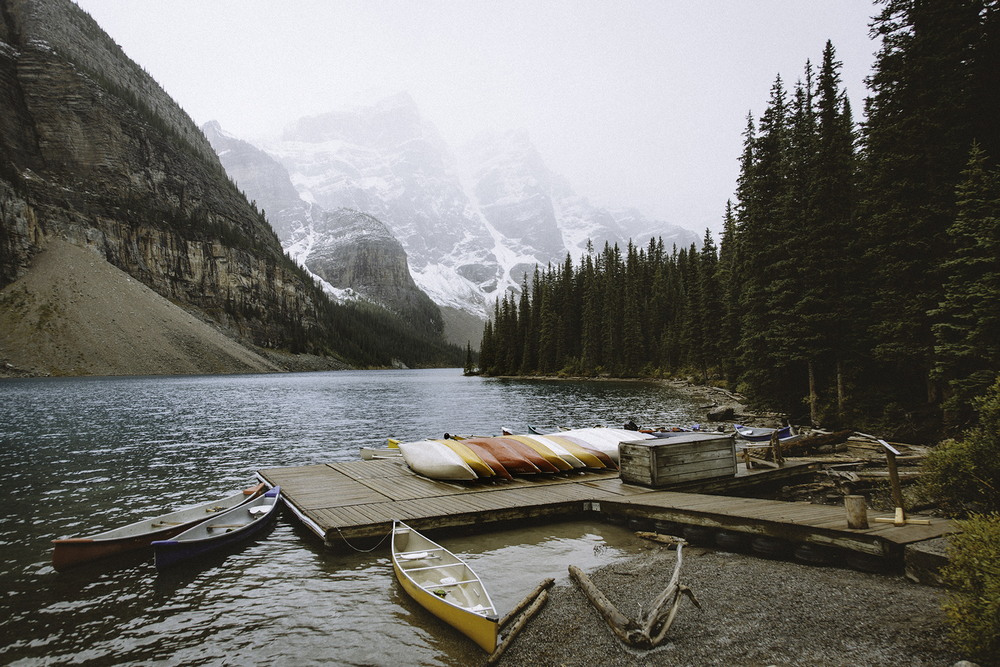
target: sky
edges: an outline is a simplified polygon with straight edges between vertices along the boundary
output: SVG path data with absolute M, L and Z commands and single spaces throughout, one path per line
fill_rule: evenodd
M 719 230 L 726 201 L 733 197 L 748 112 L 759 119 L 777 75 L 789 89 L 802 77 L 807 60 L 818 66 L 827 39 L 833 42 L 856 120 L 860 120 L 866 85 L 878 44 L 870 39 L 868 26 L 877 9 L 870 0 L 237 0 L 74 0 L 200 124 L 217 119 L 226 131 L 250 141 L 278 135 L 285 125 L 301 117 L 364 106 L 405 90 L 453 148 L 459 147 L 482 131 L 527 130 L 550 170 L 566 177 L 578 194 L 604 206 L 634 206 L 647 215 L 697 231 Z

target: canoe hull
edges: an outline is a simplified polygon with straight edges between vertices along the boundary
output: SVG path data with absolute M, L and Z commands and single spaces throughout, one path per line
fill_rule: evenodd
M 171 539 L 198 524 L 213 518 L 219 512 L 225 511 L 250 501 L 260 495 L 264 489 L 264 484 L 259 485 L 224 498 L 135 523 L 88 537 L 53 540 L 52 565 L 59 572 L 75 566 L 125 553 L 147 549 L 154 541 Z M 157 524 L 164 526 L 156 529 Z
M 393 527 L 392 559 L 395 576 L 405 591 L 423 608 L 464 634 L 487 652 L 491 653 L 496 649 L 498 634 L 498 620 L 492 602 L 475 573 L 462 561 L 448 551 L 397 520 Z M 482 600 L 482 609 L 478 612 L 454 603 L 452 592 L 464 583 L 469 590 L 462 590 L 467 596 Z M 427 580 L 431 572 L 441 572 L 452 575 L 453 580 L 462 577 L 461 582 L 441 584 L 437 596 L 433 591 L 435 585 Z M 406 560 L 406 553 L 413 555 L 415 551 L 422 551 L 428 557 Z M 416 580 L 416 576 L 425 576 L 423 585 Z M 426 563 L 440 563 L 435 566 Z
M 786 426 L 779 429 L 763 428 L 748 428 L 734 423 L 734 428 L 739 439 L 751 442 L 769 442 L 774 432 L 777 431 L 778 439 L 785 440 L 793 436 L 790 426 Z
M 478 479 L 478 475 L 461 457 L 445 444 L 431 440 L 423 440 L 399 444 L 398 446 L 407 465 L 415 472 L 431 479 L 450 480 L 473 480 Z
M 169 568 L 183 562 L 209 554 L 248 540 L 260 533 L 271 524 L 277 516 L 281 506 L 280 487 L 275 487 L 255 500 L 218 515 L 210 521 L 206 521 L 183 532 L 173 539 L 153 542 L 156 568 L 161 570 Z M 254 512 L 262 509 L 255 517 Z

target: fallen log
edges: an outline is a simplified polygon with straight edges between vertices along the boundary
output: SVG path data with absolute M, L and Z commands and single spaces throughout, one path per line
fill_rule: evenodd
M 653 541 L 667 545 L 668 548 L 676 548 L 681 545 L 686 545 L 688 544 L 686 540 L 680 537 L 647 531 L 638 531 L 634 534 L 641 538 Z
M 593 605 L 606 621 L 614 634 L 623 642 L 631 646 L 639 646 L 643 639 L 643 635 L 637 623 L 620 612 L 592 582 L 589 578 L 581 569 L 574 565 L 569 565 L 569 574 L 577 583 Z
M 518 616 L 516 620 L 511 624 L 510 629 L 504 636 L 501 642 L 487 660 L 486 665 L 492 665 L 496 663 L 511 644 L 527 623 L 545 604 L 548 598 L 548 593 L 547 589 L 541 589 L 535 596 L 534 600 L 526 610 Z
M 666 587 L 651 604 L 649 610 L 642 615 L 641 624 L 622 614 L 590 580 L 584 572 L 575 566 L 569 566 L 570 574 L 581 588 L 592 604 L 604 618 L 615 635 L 626 644 L 633 647 L 645 649 L 655 648 L 664 640 L 676 616 L 682 595 L 686 595 L 697 607 L 701 606 L 689 588 L 678 583 L 682 559 L 682 544 L 678 544 L 674 571 Z
M 679 584 L 679 576 L 682 563 L 682 546 L 678 545 L 675 567 L 668 585 L 652 604 L 648 612 L 644 614 L 642 631 L 652 647 L 656 647 L 662 642 L 670 628 L 676 616 L 679 606 L 681 594 L 686 594 L 698 608 L 700 605 L 689 589 Z
M 846 441 L 852 435 L 852 431 L 844 430 L 831 433 L 826 433 L 815 435 L 809 435 L 784 443 L 780 443 L 780 449 L 783 454 L 792 456 L 804 454 L 820 447 L 835 445 Z
M 554 582 L 554 578 L 548 578 L 543 581 L 534 589 L 517 605 L 501 619 L 498 625 L 498 628 L 501 632 L 505 626 L 533 602 L 540 594 L 553 586 Z

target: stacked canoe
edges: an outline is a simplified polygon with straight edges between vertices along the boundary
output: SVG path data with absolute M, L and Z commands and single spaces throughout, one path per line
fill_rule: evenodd
M 630 430 L 607 428 L 583 428 L 542 435 L 507 435 L 495 437 L 428 439 L 411 442 L 399 443 L 398 447 L 408 466 L 415 472 L 426 477 L 443 480 L 510 479 L 516 475 L 554 474 L 575 471 L 618 469 L 618 444 L 622 441 L 649 439 L 651 435 Z

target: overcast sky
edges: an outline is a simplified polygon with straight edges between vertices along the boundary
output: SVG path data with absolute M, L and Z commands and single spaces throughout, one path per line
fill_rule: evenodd
M 868 25 L 877 8 L 868 0 L 281 0 L 76 0 L 199 124 L 216 119 L 231 133 L 249 139 L 276 134 L 289 122 L 303 116 L 364 105 L 408 90 L 424 115 L 454 147 L 483 130 L 527 129 L 551 170 L 566 176 L 580 194 L 601 205 L 634 205 L 649 215 L 699 231 L 719 228 L 726 200 L 733 195 L 747 112 L 759 119 L 777 74 L 789 88 L 800 79 L 807 59 L 818 65 L 826 40 L 832 40 L 843 66 L 841 73 L 858 121 L 877 44 L 869 39 Z

